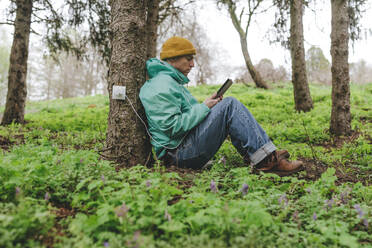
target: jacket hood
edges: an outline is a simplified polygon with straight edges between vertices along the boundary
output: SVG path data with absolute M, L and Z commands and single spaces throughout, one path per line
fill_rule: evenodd
M 168 74 L 169 75 L 177 81 L 178 83 L 183 84 L 187 84 L 190 80 L 184 75 L 179 71 L 168 63 L 164 61 L 160 60 L 156 58 L 151 58 L 146 62 L 146 66 L 148 74 L 150 78 L 150 79 L 156 76 L 160 73 Z

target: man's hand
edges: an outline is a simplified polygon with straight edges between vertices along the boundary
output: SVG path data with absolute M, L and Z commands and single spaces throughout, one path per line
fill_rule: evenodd
M 223 99 L 223 96 L 217 97 L 217 93 L 214 93 L 211 97 L 207 98 L 204 102 L 204 104 L 210 108 L 210 109 Z

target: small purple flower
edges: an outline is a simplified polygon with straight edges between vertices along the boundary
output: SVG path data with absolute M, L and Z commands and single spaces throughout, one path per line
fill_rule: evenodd
M 104 247 L 109 247 L 109 242 L 106 241 L 103 243 Z
M 367 218 L 364 218 L 363 221 L 364 226 L 367 228 L 368 228 L 368 223 L 369 225 Z
M 317 220 L 317 216 L 315 212 L 313 213 L 313 217 L 312 217 L 315 222 Z
M 135 232 L 132 239 L 127 241 L 127 243 L 126 241 L 127 247 L 136 248 L 140 247 L 140 243 L 138 242 L 141 240 L 139 240 L 141 232 L 138 230 L 139 231 L 135 231 Z
M 212 178 L 210 185 L 210 188 L 213 193 L 217 193 L 218 190 L 216 184 Z
M 126 217 L 127 212 L 128 214 L 129 209 L 123 201 L 123 204 L 115 210 L 117 216 L 120 217 Z
M 80 159 L 79 163 L 80 161 L 81 165 L 84 161 L 84 159 Z
M 45 201 L 49 201 L 50 197 L 49 193 L 47 192 L 46 192 L 44 197 Z
M 356 210 L 358 214 L 358 216 L 362 221 L 364 226 L 368 228 L 368 223 L 369 225 L 367 218 L 363 218 L 363 217 L 365 214 L 361 208 L 359 204 L 355 204 L 354 207 Z
M 307 192 L 310 194 L 311 194 L 311 189 L 309 188 L 307 188 L 306 191 Z
M 58 166 L 61 162 L 61 160 L 58 160 L 57 163 Z
M 17 198 L 21 193 L 21 189 L 18 187 L 15 188 L 16 194 Z
M 242 186 L 241 191 L 243 196 L 247 194 L 249 187 L 248 185 L 244 183 Z
M 141 232 L 142 231 L 139 230 L 135 231 L 133 238 L 133 241 L 137 241 L 139 239 Z
M 283 194 L 279 197 L 278 201 L 280 205 L 284 204 L 282 205 L 286 206 L 288 205 L 288 199 L 286 195 L 287 194 Z
M 152 181 L 148 180 L 146 182 L 146 187 L 149 187 L 147 188 L 151 187 L 151 182 Z
M 167 208 L 165 211 L 164 218 L 168 220 L 169 221 L 171 221 L 171 215 L 168 213 Z
M 347 204 L 348 201 L 347 198 L 348 195 L 347 192 L 342 192 L 340 195 L 340 199 L 343 204 Z
M 296 221 L 298 218 L 299 212 L 296 210 L 293 214 L 293 217 Z
M 355 204 L 354 207 L 356 210 L 359 216 L 359 218 L 362 218 L 364 215 L 364 213 L 360 207 L 360 205 L 359 204 Z
M 103 175 L 101 175 L 101 179 L 103 182 L 104 184 L 105 182 L 105 176 Z
M 331 209 L 334 203 L 334 199 L 333 198 L 329 200 L 325 200 L 325 203 L 327 206 L 326 205 L 327 209 Z

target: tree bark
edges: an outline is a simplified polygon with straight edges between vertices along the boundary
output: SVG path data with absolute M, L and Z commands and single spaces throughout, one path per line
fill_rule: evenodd
M 133 166 L 139 164 L 146 164 L 151 158 L 151 145 L 143 125 L 131 107 L 130 102 L 143 120 L 145 116 L 143 107 L 139 99 L 139 91 L 145 80 L 145 63 L 147 51 L 146 24 L 146 10 L 147 4 L 146 0 L 111 0 L 111 12 L 112 20 L 110 26 L 112 37 L 111 43 L 112 47 L 112 53 L 109 68 L 108 89 L 110 101 L 110 105 L 105 152 L 101 155 L 106 159 L 114 161 L 121 167 Z M 126 86 L 126 100 L 116 100 L 112 99 L 112 93 L 113 85 Z
M 8 89 L 5 109 L 1 125 L 7 125 L 13 123 L 24 123 L 25 106 L 27 95 L 27 87 L 26 83 L 27 73 L 27 67 L 28 53 L 31 19 L 32 10 L 33 4 L 32 0 L 17 0 L 16 3 L 17 8 L 14 26 L 13 44 L 11 49 L 9 70 L 8 79 Z
M 350 101 L 349 71 L 348 56 L 348 49 L 349 35 L 348 31 L 349 23 L 347 0 L 331 0 L 332 20 L 331 43 L 331 48 L 332 64 L 331 68 L 332 74 L 332 107 L 330 127 L 330 132 L 333 134 L 338 136 L 343 135 L 347 135 L 351 133 L 351 124 Z
M 295 108 L 297 111 L 301 111 L 308 112 L 313 108 L 313 104 L 309 89 L 306 71 L 305 52 L 304 47 L 303 24 L 302 17 L 303 19 L 303 0 L 291 0 L 290 5 L 290 17 L 291 21 L 290 32 L 290 47 L 292 62 L 292 81 L 294 93 Z
M 156 57 L 157 38 L 158 36 L 157 32 L 159 15 L 159 6 L 160 0 L 147 0 L 147 22 L 146 26 L 147 40 L 147 53 L 146 55 L 147 59 L 151 58 Z

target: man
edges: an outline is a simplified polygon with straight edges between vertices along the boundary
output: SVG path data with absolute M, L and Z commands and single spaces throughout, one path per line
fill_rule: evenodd
M 147 71 L 150 79 L 142 86 L 140 93 L 140 98 L 146 112 L 152 145 L 154 146 L 157 157 L 169 163 L 180 167 L 195 168 L 201 168 L 212 158 L 228 135 L 230 135 L 232 143 L 245 160 L 250 162 L 256 170 L 275 173 L 281 175 L 287 175 L 297 172 L 303 168 L 301 161 L 288 161 L 289 154 L 286 150 L 278 151 L 267 135 L 244 105 L 234 98 L 230 97 L 224 99 L 216 97 L 216 92 L 200 104 L 183 85 L 189 82 L 187 75 L 194 66 L 193 56 L 197 53 L 191 42 L 181 37 L 172 37 L 163 44 L 160 56 L 161 60 L 154 58 L 147 61 Z

